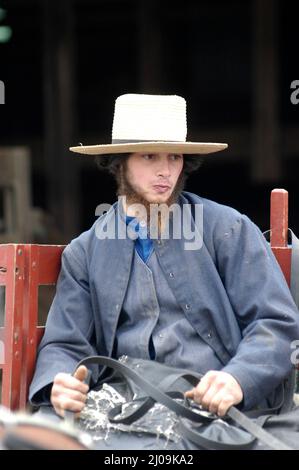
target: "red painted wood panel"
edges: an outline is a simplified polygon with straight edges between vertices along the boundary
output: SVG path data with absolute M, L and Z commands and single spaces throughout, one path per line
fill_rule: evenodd
M 288 284 L 290 286 L 291 268 L 291 250 L 288 246 L 288 192 L 283 189 L 274 189 L 271 193 L 270 222 L 271 235 L 270 238 L 271 247 L 282 270 Z
M 291 254 L 292 256 L 291 248 L 285 248 L 273 247 L 272 250 L 277 260 L 289 286 L 290 286 L 291 268 Z
M 20 385 L 22 365 L 23 345 L 23 334 L 22 330 L 24 286 L 25 280 L 25 262 L 24 245 L 8 244 L 1 247 L 2 256 L 1 260 L 6 263 L 7 272 L 6 273 L 6 303 L 5 308 L 4 331 L 2 330 L 4 337 L 4 354 L 5 364 L 3 368 L 2 387 L 2 404 L 8 408 L 15 409 L 19 408 Z
M 24 315 L 23 328 L 25 341 L 24 342 L 24 348 L 25 348 L 21 383 L 20 398 L 20 406 L 25 408 L 28 395 L 28 389 L 33 375 L 36 359 L 37 348 L 45 328 L 38 327 L 38 294 L 40 285 L 55 284 L 59 275 L 61 264 L 61 256 L 64 246 L 34 245 L 28 245 L 26 248 L 26 261 L 27 269 L 26 290 L 24 298 Z
M 283 189 L 274 189 L 271 193 L 270 225 L 271 233 L 271 247 L 287 247 L 288 231 L 288 192 Z
M 38 281 L 39 285 L 56 284 L 57 276 L 60 270 L 61 264 L 61 255 L 65 247 L 66 246 L 60 245 L 51 246 L 49 245 L 35 245 L 35 249 L 37 249 L 36 258 L 35 260 L 38 264 Z
M 4 327 L 0 329 L 0 338 L 4 343 L 4 353 L 5 364 L 0 364 L 3 371 L 2 386 L 2 404 L 11 409 L 25 408 L 27 401 L 28 389 L 34 369 L 36 358 L 36 350 L 45 329 L 38 327 L 38 291 L 39 285 L 56 284 L 61 264 L 61 256 L 64 246 L 34 245 L 28 244 L 24 245 L 8 244 L 0 246 L 0 283 L 4 285 L 6 289 L 5 322 Z

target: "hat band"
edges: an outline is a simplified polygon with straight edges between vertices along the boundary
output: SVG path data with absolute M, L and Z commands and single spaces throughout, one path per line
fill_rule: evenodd
M 112 139 L 112 144 L 128 144 L 132 143 L 155 142 L 161 142 L 161 143 L 165 142 L 182 143 L 187 143 L 184 141 L 180 141 L 166 140 L 168 141 L 162 140 L 153 140 L 137 139 Z

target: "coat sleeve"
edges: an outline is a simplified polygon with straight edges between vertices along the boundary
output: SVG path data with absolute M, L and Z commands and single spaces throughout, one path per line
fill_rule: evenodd
M 45 333 L 39 346 L 36 367 L 29 393 L 29 399 L 33 405 L 43 405 L 45 393 L 40 393 L 44 387 L 48 388 L 53 381 L 56 374 L 60 372 L 72 373 L 77 363 L 86 356 L 96 355 L 95 342 L 94 320 L 89 289 L 88 271 L 84 263 L 84 255 L 78 256 L 78 252 L 73 251 L 71 245 L 68 245 L 62 255 L 62 261 L 61 270 L 57 282 L 56 293 L 47 318 Z M 94 381 L 96 381 L 98 370 L 96 366 L 92 371 Z
M 229 297 L 242 333 L 242 338 L 235 355 L 223 369 L 235 377 L 241 386 L 244 394 L 244 409 L 249 409 L 255 406 L 271 393 L 290 373 L 294 366 L 291 361 L 291 342 L 299 339 L 299 312 L 291 296 L 287 283 L 270 247 L 264 238 L 258 227 L 245 216 L 240 216 L 231 230 L 227 231 L 218 242 L 217 257 L 219 272 Z

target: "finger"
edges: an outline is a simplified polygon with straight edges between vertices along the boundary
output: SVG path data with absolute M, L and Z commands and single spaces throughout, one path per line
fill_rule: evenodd
M 202 397 L 200 401 L 201 405 L 206 409 L 210 410 L 210 406 L 211 406 L 213 400 L 217 398 L 215 397 L 220 393 L 217 387 L 213 384 L 211 384 L 209 388 L 206 392 Z
M 221 416 L 225 415 L 229 407 L 233 405 L 241 402 L 243 397 L 243 393 L 239 393 L 239 389 L 237 394 L 235 390 L 228 387 L 224 387 L 221 382 L 216 380 L 210 387 L 206 394 L 202 397 L 201 403 L 203 407 L 209 409 L 209 411 L 216 412 L 217 414 L 221 413 Z M 219 400 L 218 410 L 214 411 L 214 404 Z M 222 399 L 219 401 L 220 397 Z
M 186 391 L 184 395 L 185 395 L 185 397 L 193 399 L 194 398 L 194 394 L 195 388 L 191 389 L 193 390 Z
M 76 370 L 73 376 L 82 382 L 86 379 L 88 375 L 88 371 L 86 367 L 84 365 L 80 365 Z
M 215 379 L 215 373 L 211 371 L 204 375 L 200 382 L 199 383 L 194 389 L 194 400 L 198 402 L 199 403 L 201 403 L 202 399 L 208 391 L 210 388 Z
M 61 373 L 57 374 L 54 380 L 54 384 L 53 387 L 56 385 L 60 385 L 65 388 L 77 390 L 81 392 L 82 393 L 87 393 L 89 388 L 87 384 L 85 384 L 81 381 L 69 374 L 64 373 Z
M 52 404 L 57 415 L 60 415 L 58 416 L 63 417 L 64 411 L 64 409 L 63 411 L 60 407 L 56 405 L 54 401 L 52 401 Z
M 52 397 L 52 403 L 55 408 L 62 410 L 64 409 L 76 412 L 79 412 L 84 408 L 85 404 L 85 400 L 80 400 L 72 399 L 69 395 L 65 394 L 61 395 Z
M 81 393 L 80 391 L 72 389 L 67 389 L 57 385 L 53 390 L 52 396 L 53 398 L 66 397 L 70 398 L 72 400 L 85 403 L 87 399 L 87 394 L 85 393 Z
M 72 400 L 67 397 L 63 398 L 65 399 L 61 399 L 58 406 L 62 412 L 62 416 L 64 416 L 64 411 L 66 410 L 71 411 L 75 413 L 80 413 L 83 409 L 85 405 L 84 403 Z
M 224 397 L 219 404 L 217 414 L 221 417 L 225 416 L 230 407 L 234 404 L 234 398 L 232 395 L 228 395 Z
M 211 413 L 218 414 L 220 403 L 222 403 L 223 399 L 223 395 L 222 392 L 219 392 L 215 394 L 214 395 L 210 400 L 209 406 L 207 406 L 207 408 Z
M 196 401 L 200 402 L 201 396 L 205 393 L 213 379 L 214 375 L 214 371 L 209 371 L 211 372 L 206 373 L 200 381 L 197 386 L 190 390 L 184 393 L 187 398 L 196 399 Z

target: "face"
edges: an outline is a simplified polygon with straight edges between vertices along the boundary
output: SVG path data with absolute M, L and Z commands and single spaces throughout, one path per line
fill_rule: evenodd
M 133 153 L 128 158 L 126 164 L 126 178 L 136 193 L 149 203 L 166 203 L 170 198 L 183 168 L 183 154 L 158 153 L 154 154 L 144 153 Z

